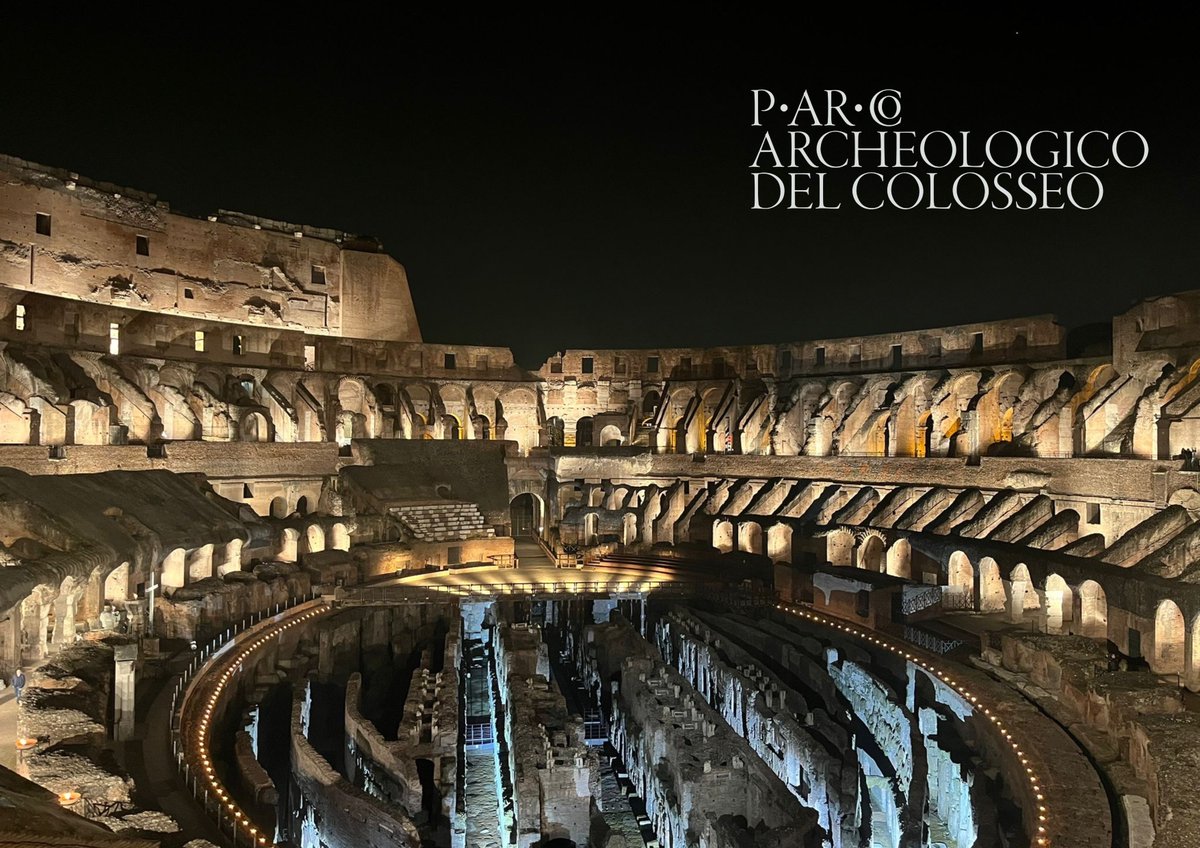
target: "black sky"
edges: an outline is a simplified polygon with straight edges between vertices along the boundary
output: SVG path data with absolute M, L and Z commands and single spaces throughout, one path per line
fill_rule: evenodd
M 1198 69 L 1183 20 L 1100 29 L 999 18 L 950 31 L 877 24 L 868 39 L 857 26 L 765 18 L 748 25 L 728 17 L 648 23 L 638 19 L 445 23 L 421 18 L 374 21 L 366 17 L 250 32 L 227 21 L 154 33 L 84 27 L 6 41 L 0 64 L 6 94 L 0 107 L 0 151 L 156 193 L 181 211 L 203 214 L 222 208 L 374 235 L 406 266 L 423 333 L 428 341 L 507 345 L 529 367 L 562 348 L 733 344 L 848 335 L 1049 312 L 1071 325 L 1105 319 L 1137 298 L 1200 286 L 1198 129 L 1191 97 Z M 1106 199 L 1092 212 L 752 212 L 748 166 L 762 132 L 751 128 L 751 88 L 768 87 L 792 100 L 804 89 L 840 88 L 862 98 L 883 87 L 904 92 L 904 128 L 923 130 L 1138 129 L 1151 140 L 1150 162 L 1134 172 L 1105 171 Z

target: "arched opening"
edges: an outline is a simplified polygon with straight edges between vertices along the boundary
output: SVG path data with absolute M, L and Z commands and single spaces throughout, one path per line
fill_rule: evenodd
M 768 529 L 767 538 L 767 555 L 774 562 L 792 563 L 792 540 L 793 528 L 787 524 L 776 524 Z
M 740 524 L 739 531 L 739 549 L 747 553 L 758 554 L 763 554 L 763 535 L 761 525 L 753 521 L 745 521 Z
M 660 394 L 655 390 L 649 390 L 643 395 L 642 404 L 642 414 L 643 418 L 652 418 L 657 410 L 660 398 Z
M 335 550 L 348 551 L 350 548 L 350 535 L 348 529 L 345 524 L 339 522 L 334 524 L 330 530 L 329 539 L 329 545 L 330 549 Z
M 253 411 L 248 413 L 243 417 L 241 430 L 242 441 L 255 442 L 265 442 L 270 440 L 270 431 L 266 417 L 261 412 Z
M 281 496 L 277 496 L 272 499 L 269 512 L 271 517 L 278 519 L 286 518 L 288 514 L 287 501 L 285 497 Z
M 1060 633 L 1069 628 L 1072 620 L 1072 593 L 1066 581 L 1059 575 L 1051 573 L 1046 579 L 1045 592 L 1045 606 L 1048 632 Z
M 949 563 L 948 575 L 949 591 L 949 607 L 960 609 L 970 609 L 974 607 L 974 568 L 966 554 L 961 551 L 955 551 L 951 556 Z
M 306 529 L 306 552 L 313 553 L 325 550 L 325 535 L 322 527 L 318 524 L 310 524 Z
M 849 567 L 854 564 L 854 552 L 855 538 L 853 533 L 845 528 L 839 528 L 826 535 L 826 559 L 831 565 Z
M 520 538 L 525 537 L 533 538 L 541 535 L 544 521 L 544 507 L 540 498 L 532 493 L 525 493 L 517 496 L 510 501 L 510 509 L 511 531 L 512 536 Z
M 233 539 L 224 546 L 219 554 L 214 557 L 215 570 L 217 575 L 222 576 L 242 569 L 242 549 L 244 545 L 244 541 L 240 539 Z
M 210 578 L 213 574 L 213 545 L 208 544 L 188 552 L 187 557 L 187 574 L 189 583 Z
M 1010 595 L 1011 611 L 1014 617 L 1021 615 L 1026 611 L 1038 611 L 1041 607 L 1040 597 L 1034 587 L 1027 565 L 1020 563 L 1010 571 Z
M 593 446 L 593 420 L 590 416 L 578 419 L 576 426 L 576 434 L 575 445 L 578 447 L 589 447 Z
M 299 531 L 294 528 L 285 528 L 281 533 L 279 549 L 276 556 L 281 562 L 296 562 L 298 557 L 299 537 Z
M 1154 647 L 1152 668 L 1157 674 L 1182 674 L 1184 667 L 1184 644 L 1185 628 L 1183 615 L 1178 605 L 1170 599 L 1161 601 L 1156 612 L 1154 630 Z
M 1200 691 L 1200 614 L 1193 619 L 1190 636 L 1190 651 L 1187 659 L 1187 668 L 1185 674 L 1185 685 L 1192 691 Z
M 906 579 L 911 579 L 911 545 L 907 538 L 900 538 L 887 550 L 886 569 L 888 574 Z
M 176 548 L 168 553 L 163 559 L 161 565 L 161 586 L 165 589 L 181 587 L 185 585 L 185 575 L 186 553 L 182 548 Z
M 637 540 L 637 516 L 632 513 L 626 513 L 622 519 L 622 543 L 626 545 L 634 544 Z
M 443 438 L 449 440 L 460 440 L 462 435 L 459 420 L 453 415 L 447 414 L 442 417 L 443 429 Z
M 731 521 L 724 519 L 716 521 L 713 525 L 713 546 L 719 551 L 727 553 L 733 551 L 733 526 Z
M 620 446 L 623 442 L 623 437 L 619 428 L 615 425 L 606 425 L 601 431 L 600 438 L 600 445 L 606 447 Z
M 552 417 L 546 420 L 546 436 L 548 446 L 555 447 L 560 447 L 564 445 L 565 441 L 565 426 L 563 420 L 558 417 Z
M 1107 602 L 1105 591 L 1099 583 L 1093 580 L 1086 580 L 1078 587 L 1079 599 L 1079 624 L 1081 634 L 1092 638 L 1108 638 Z
M 297 499 L 295 512 L 302 516 L 308 515 L 310 511 L 308 498 L 304 495 Z
M 123 602 L 129 599 L 129 583 L 130 563 L 125 562 L 110 572 L 105 581 L 104 590 L 104 600 L 109 603 Z
M 979 570 L 979 611 L 987 613 L 1003 612 L 1005 605 L 1005 595 L 1003 583 L 997 562 L 991 557 L 986 556 L 980 559 Z
M 589 513 L 585 516 L 584 523 L 584 544 L 589 545 L 594 545 L 598 543 L 599 536 L 598 531 L 598 515 L 595 513 Z
M 863 539 L 858 551 L 858 567 L 869 571 L 880 572 L 884 571 L 885 565 L 885 545 L 884 540 L 874 533 L 870 533 Z
M 492 437 L 492 429 L 490 420 L 485 415 L 478 415 L 476 421 L 477 438 L 481 440 L 490 440 Z

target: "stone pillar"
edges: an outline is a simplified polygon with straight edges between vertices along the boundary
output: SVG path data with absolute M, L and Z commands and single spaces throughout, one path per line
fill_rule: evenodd
M 87 622 L 89 629 L 93 630 L 98 629 L 100 616 L 103 608 L 104 598 L 104 581 L 101 577 L 101 573 L 98 568 L 90 576 L 83 592 L 78 616 Z
M 1025 595 L 1027 590 L 1027 582 L 1023 580 L 1011 581 L 1011 591 L 1008 600 L 1008 621 L 1012 623 L 1021 623 L 1023 619 Z
M 6 681 L 14 674 L 17 667 L 21 665 L 21 645 L 22 639 L 21 616 L 21 603 L 13 605 L 6 619 L 0 622 L 0 677 Z
M 133 737 L 135 724 L 135 695 L 136 665 L 138 657 L 138 645 L 117 645 L 114 650 L 115 675 L 114 680 L 113 738 L 118 741 L 123 741 Z

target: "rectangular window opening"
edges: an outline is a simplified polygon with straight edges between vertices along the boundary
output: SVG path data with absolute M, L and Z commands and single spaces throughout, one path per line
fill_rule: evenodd
M 311 265 L 311 281 L 313 285 L 326 285 L 326 270 L 325 266 L 317 265 Z
M 893 368 L 900 368 L 902 365 L 902 345 L 896 344 L 891 346 L 891 363 Z
M 820 366 L 825 366 L 825 354 L 826 352 L 824 347 L 817 347 L 815 350 L 815 365 Z
M 24 331 L 26 328 L 26 308 L 24 304 L 17 304 L 15 310 L 15 329 L 18 331 Z
M 456 354 L 452 353 L 444 353 L 444 368 L 448 370 L 452 370 L 456 369 Z
M 136 235 L 136 253 L 140 256 L 150 256 L 150 244 L 149 237 L 144 235 Z
M 316 356 L 315 345 L 311 344 L 306 344 L 303 351 L 304 357 L 304 370 L 311 371 L 315 370 L 316 362 Z
M 581 372 L 584 374 L 590 374 L 594 373 L 594 359 L 591 357 L 583 357 L 581 361 Z
M 110 355 L 115 355 L 120 353 L 120 326 L 116 323 L 110 323 L 109 336 L 109 351 Z
M 977 332 L 972 335 L 972 342 L 971 353 L 976 355 L 984 353 L 984 336 L 982 332 Z
M 184 288 L 184 298 L 189 300 L 194 299 L 194 294 L 193 290 L 189 288 Z
M 861 345 L 855 345 L 850 346 L 849 363 L 852 365 L 858 365 L 861 361 Z
M 38 235 L 50 237 L 52 233 L 52 222 L 51 215 L 47 213 L 36 213 L 35 228 Z
M 205 335 L 204 331 L 194 331 L 194 350 L 197 352 L 204 352 L 205 348 Z
M 648 356 L 646 362 L 646 373 L 658 373 L 660 368 L 660 358 L 657 356 Z
M 232 338 L 232 351 L 234 355 L 243 355 L 243 337 L 240 335 L 234 335 Z
M 1101 506 L 1097 503 L 1087 503 L 1087 520 L 1088 524 L 1096 525 L 1101 523 Z

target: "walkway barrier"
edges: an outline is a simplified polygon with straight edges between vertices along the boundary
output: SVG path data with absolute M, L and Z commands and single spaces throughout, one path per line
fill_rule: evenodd
M 220 833 L 231 835 L 234 846 L 243 845 L 256 848 L 271 844 L 270 840 L 254 831 L 247 817 L 230 809 L 231 805 L 210 794 L 202 781 L 198 770 L 188 761 L 181 725 L 182 708 L 192 684 L 210 664 L 227 650 L 240 634 L 264 621 L 321 597 L 320 589 L 314 589 L 307 594 L 289 597 L 287 601 L 262 610 L 231 625 L 197 649 L 189 664 L 176 681 L 172 696 L 169 729 L 172 751 L 177 770 L 190 794 L 214 821 Z
M 774 605 L 778 602 L 773 590 L 766 587 L 748 587 L 734 583 L 713 581 L 613 579 L 600 581 L 523 582 L 505 583 L 463 583 L 440 586 L 372 586 L 349 591 L 337 601 L 339 606 L 404 604 L 446 600 L 446 595 L 467 598 L 492 598 L 505 595 L 535 596 L 551 598 L 573 595 L 638 596 L 652 594 L 656 597 L 704 597 L 735 606 Z

